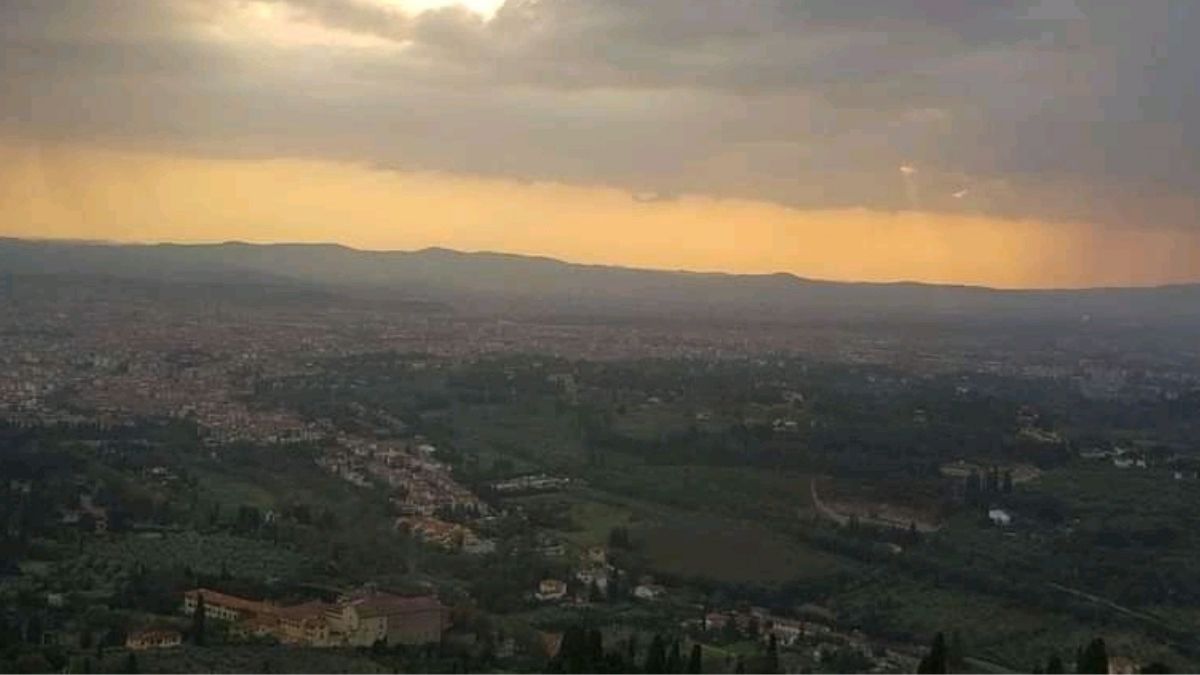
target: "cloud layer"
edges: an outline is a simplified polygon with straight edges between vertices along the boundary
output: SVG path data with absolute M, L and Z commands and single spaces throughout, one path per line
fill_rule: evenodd
M 1190 0 L 1122 2 L 1071 0 L 755 0 L 508 0 L 489 19 L 456 6 L 414 13 L 395 0 L 10 0 L 0 5 L 0 129 L 11 138 L 71 140 L 226 158 L 292 158 L 359 162 L 375 167 L 614 188 L 643 203 L 683 195 L 763 201 L 800 209 L 903 210 L 1069 223 L 1113 230 L 1192 231 L 1200 226 L 1196 197 L 1200 192 L 1200 43 L 1189 38 L 1200 25 L 1200 6 Z

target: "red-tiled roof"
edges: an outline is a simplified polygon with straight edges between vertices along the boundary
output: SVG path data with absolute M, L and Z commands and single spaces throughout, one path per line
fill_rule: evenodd
M 264 602 L 249 600 L 207 589 L 200 588 L 184 592 L 186 597 L 192 597 L 199 595 L 203 597 L 206 605 L 219 606 L 238 611 L 247 612 L 255 614 L 267 612 L 275 608 Z
M 398 614 L 432 611 L 440 611 L 443 607 L 438 599 L 432 596 L 402 597 L 384 593 L 380 593 L 360 599 L 353 603 L 360 615 L 364 617 L 387 616 Z
M 161 639 L 168 639 L 181 638 L 181 632 L 175 629 L 157 628 L 136 631 L 130 634 L 127 640 L 132 641 L 141 641 Z
M 297 605 L 282 607 L 275 609 L 275 613 L 283 620 L 288 620 L 301 621 L 307 619 L 319 618 L 323 617 L 326 610 L 333 606 L 318 600 L 314 600 Z

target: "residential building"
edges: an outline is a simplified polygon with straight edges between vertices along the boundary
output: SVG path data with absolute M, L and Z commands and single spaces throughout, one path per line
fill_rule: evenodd
M 288 607 L 279 608 L 274 612 L 278 617 L 278 636 L 281 642 L 321 647 L 332 645 L 330 625 L 326 618 L 326 612 L 332 606 L 319 600 Z
M 194 614 L 200 597 L 204 598 L 205 614 L 207 618 L 233 623 L 268 613 L 273 613 L 275 606 L 264 602 L 249 600 L 207 589 L 200 588 L 184 592 L 182 612 L 189 615 Z
M 538 600 L 545 601 L 549 601 L 560 600 L 566 596 L 567 592 L 567 586 L 565 582 L 555 579 L 545 579 L 540 582 L 535 596 Z
M 640 600 L 657 600 L 665 594 L 665 588 L 659 585 L 653 584 L 640 584 L 634 588 L 633 596 Z
M 995 508 L 993 508 L 988 511 L 988 519 L 994 524 L 1003 527 L 1011 526 L 1012 520 L 1011 516 L 1006 510 Z
M 127 636 L 125 645 L 128 650 L 166 649 L 178 647 L 182 644 L 182 635 L 178 630 L 159 628 L 138 631 L 131 633 Z

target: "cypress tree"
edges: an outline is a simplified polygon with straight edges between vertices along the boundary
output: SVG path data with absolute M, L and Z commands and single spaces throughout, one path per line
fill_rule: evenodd
M 679 673 L 683 672 L 683 666 L 679 642 L 677 640 L 672 643 L 671 651 L 668 654 L 664 670 L 668 673 Z
M 956 630 L 952 634 L 948 645 L 947 654 L 947 669 L 953 672 L 965 672 L 965 652 L 962 637 L 960 632 Z
M 917 670 L 918 673 L 941 674 L 947 673 L 947 651 L 946 642 L 943 633 L 939 632 L 935 637 L 931 646 L 930 652 L 920 660 Z
M 570 673 L 578 673 L 589 672 L 588 665 L 589 657 L 588 634 L 581 626 L 572 626 L 565 631 L 557 658 L 555 659 L 558 671 Z
M 643 670 L 646 673 L 665 673 L 666 660 L 665 647 L 663 639 L 660 635 L 656 634 L 647 653 Z
M 1092 673 L 1104 675 L 1108 673 L 1108 656 L 1105 641 L 1101 638 L 1096 638 L 1089 643 L 1082 653 L 1077 665 L 1077 673 Z
M 699 643 L 695 643 L 692 647 L 688 664 L 687 673 L 694 674 L 702 673 L 702 649 Z
M 772 632 L 769 637 L 767 652 L 767 663 L 765 668 L 765 672 L 773 675 L 779 672 L 779 662 L 776 635 Z
M 1065 667 L 1060 657 L 1056 653 L 1048 659 L 1044 672 L 1048 674 L 1059 675 L 1063 674 L 1065 671 Z
M 600 630 L 593 628 L 588 632 L 588 653 L 589 665 L 588 670 L 594 672 L 601 668 L 604 660 L 603 637 Z

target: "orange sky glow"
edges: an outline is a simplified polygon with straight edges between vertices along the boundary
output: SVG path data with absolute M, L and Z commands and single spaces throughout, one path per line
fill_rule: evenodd
M 333 161 L 209 159 L 71 145 L 0 143 L 0 199 L 5 205 L 0 234 L 23 237 L 97 239 L 136 242 L 211 242 L 231 240 L 258 242 L 335 242 L 366 249 L 411 249 L 433 246 L 546 255 L 571 261 L 644 267 L 739 272 L 789 272 L 812 278 L 869 281 L 913 280 L 1008 287 L 1124 285 L 1186 281 L 1160 272 L 1194 267 L 1200 246 L 1181 246 L 1178 233 L 1099 229 L 1083 224 L 1046 223 L 979 216 L 856 209 L 797 210 L 765 202 L 689 196 L 667 201 L 639 202 L 623 191 L 606 188 L 377 170 Z M 1125 254 L 1136 243 L 1138 256 Z

